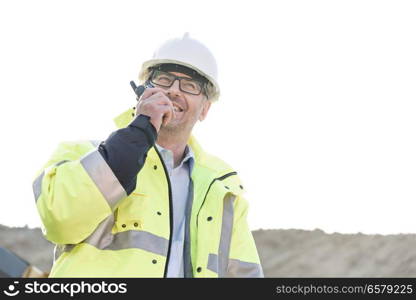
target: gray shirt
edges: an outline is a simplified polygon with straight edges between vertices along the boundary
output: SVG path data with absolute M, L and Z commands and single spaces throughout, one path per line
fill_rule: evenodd
M 194 155 L 190 147 L 186 145 L 184 158 L 176 168 L 174 166 L 173 152 L 156 144 L 156 146 L 161 155 L 166 166 L 171 184 L 172 194 L 173 221 L 172 241 L 167 273 L 167 277 L 184 277 L 184 246 L 185 232 L 186 206 L 188 198 L 188 190 L 190 181 L 190 177 L 194 163 Z

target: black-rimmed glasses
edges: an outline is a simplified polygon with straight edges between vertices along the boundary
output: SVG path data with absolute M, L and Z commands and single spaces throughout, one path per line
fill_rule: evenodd
M 158 85 L 164 87 L 171 87 L 176 80 L 179 80 L 179 87 L 181 91 L 194 95 L 199 95 L 202 91 L 204 87 L 204 83 L 198 80 L 187 77 L 183 77 L 177 76 L 173 74 L 159 70 L 153 70 L 151 75 L 150 80 L 153 84 Z

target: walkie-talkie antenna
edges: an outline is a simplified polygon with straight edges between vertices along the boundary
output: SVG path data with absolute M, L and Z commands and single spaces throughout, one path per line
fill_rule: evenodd
M 137 86 L 134 81 L 130 81 L 130 84 L 134 91 L 137 96 L 137 99 L 139 99 L 143 93 L 145 89 L 146 88 L 142 85 Z

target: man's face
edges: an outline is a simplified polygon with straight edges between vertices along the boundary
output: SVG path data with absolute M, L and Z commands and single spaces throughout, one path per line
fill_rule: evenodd
M 171 87 L 165 87 L 154 85 L 165 90 L 168 98 L 171 100 L 175 111 L 175 116 L 166 126 L 162 126 L 161 130 L 178 132 L 182 131 L 185 133 L 191 132 L 193 127 L 198 120 L 204 120 L 210 107 L 211 102 L 207 100 L 207 99 L 203 92 L 198 95 L 189 94 L 180 90 L 179 84 L 179 80 L 175 80 Z M 191 78 L 190 76 L 177 72 L 168 72 L 177 76 Z

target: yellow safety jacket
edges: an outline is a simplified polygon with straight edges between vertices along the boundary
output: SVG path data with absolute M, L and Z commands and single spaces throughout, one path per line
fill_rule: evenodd
M 128 196 L 98 151 L 95 143 L 90 141 L 62 142 L 45 166 L 37 175 L 33 185 L 37 208 L 43 224 L 43 233 L 48 240 L 56 244 L 60 253 L 51 270 L 50 277 L 165 277 L 171 243 L 171 207 L 172 203 L 169 178 L 166 173 L 163 162 L 154 146 L 149 150 L 143 167 L 137 175 L 136 189 Z M 188 142 L 195 155 L 195 161 L 191 176 L 192 202 L 187 215 L 186 229 L 189 239 L 185 241 L 185 269 L 189 277 L 264 277 L 253 237 L 247 223 L 247 215 L 248 205 L 243 196 L 243 187 L 235 171 L 221 160 L 204 152 L 192 136 Z M 114 119 L 119 129 L 127 126 L 132 119 L 133 110 L 131 109 Z

